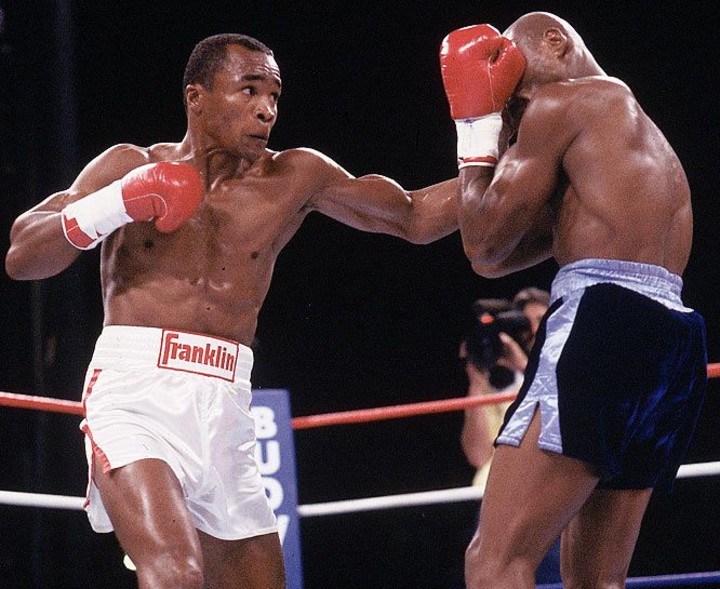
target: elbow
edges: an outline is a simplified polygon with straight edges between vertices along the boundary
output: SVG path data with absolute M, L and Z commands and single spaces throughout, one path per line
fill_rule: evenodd
M 23 265 L 17 252 L 17 249 L 11 246 L 5 258 L 5 270 L 7 275 L 14 280 L 21 280 L 25 279 L 25 274 L 23 271 Z
M 424 234 L 420 233 L 409 233 L 403 237 L 405 240 L 415 245 L 426 245 L 431 243 L 437 239 L 437 237 Z
M 31 261 L 33 260 L 19 248 L 12 245 L 5 257 L 5 272 L 11 279 L 19 281 L 40 280 L 53 275 L 53 272 L 49 271 L 43 267 L 39 267 Z
M 505 272 L 502 263 L 505 259 L 498 250 L 487 243 L 482 242 L 478 242 L 473 244 L 464 243 L 464 248 L 465 254 L 470 262 L 473 270 L 477 274 L 486 278 L 495 278 L 504 276 L 508 273 Z
M 445 236 L 445 233 L 440 233 L 413 223 L 409 223 L 404 227 L 399 228 L 400 237 L 406 241 L 416 245 L 427 245 Z
M 14 280 L 29 280 L 34 278 L 30 274 L 30 264 L 28 263 L 27 248 L 21 246 L 22 239 L 18 237 L 19 229 L 19 224 L 17 220 L 11 228 L 10 235 L 10 246 L 5 256 L 5 263 L 4 265 L 7 276 Z
M 417 209 L 415 205 L 411 205 L 399 226 L 403 239 L 411 243 L 418 245 L 427 245 L 448 236 L 458 230 L 459 226 L 457 216 L 453 210 L 451 214 L 446 211 L 438 212 L 432 214 L 422 213 Z
M 26 263 L 24 263 L 21 255 L 16 248 L 11 247 L 6 256 L 5 261 L 5 269 L 6 273 L 11 279 L 20 281 L 25 280 L 32 280 L 37 278 L 30 271 L 30 269 Z
M 474 272 L 481 277 L 491 279 L 504 277 L 510 273 L 502 264 L 486 264 L 475 260 L 471 260 L 471 265 Z

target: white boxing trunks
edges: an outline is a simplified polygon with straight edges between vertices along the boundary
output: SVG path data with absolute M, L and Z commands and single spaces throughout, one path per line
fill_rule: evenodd
M 82 422 L 90 473 L 85 509 L 93 529 L 98 532 L 111 532 L 113 528 L 92 478 L 92 461 L 100 460 L 105 472 L 148 457 L 163 460 L 170 466 L 181 484 L 189 511 L 198 529 L 220 539 L 241 539 L 277 531 L 277 521 L 268 501 L 255 457 L 255 426 L 250 411 L 253 352 L 248 348 L 231 340 L 173 330 L 126 326 L 106 326 L 98 339 L 87 373 L 83 397 L 86 417 Z

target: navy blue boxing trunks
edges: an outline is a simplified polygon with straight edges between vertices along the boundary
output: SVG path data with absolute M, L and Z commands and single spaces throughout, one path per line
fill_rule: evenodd
M 593 465 L 600 479 L 599 488 L 632 489 L 670 487 L 690 443 L 704 397 L 707 381 L 707 363 L 705 325 L 701 315 L 681 304 L 682 279 L 659 266 L 614 260 L 587 259 L 572 263 L 561 268 L 552 284 L 551 305 L 542 323 L 530 356 L 524 383 L 517 398 L 508 410 L 496 444 L 519 445 L 538 407 L 542 426 L 537 445 L 542 449 L 579 459 Z

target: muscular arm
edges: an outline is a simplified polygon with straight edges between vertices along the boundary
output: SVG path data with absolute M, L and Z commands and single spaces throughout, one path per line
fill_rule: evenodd
M 471 259 L 472 268 L 477 274 L 487 278 L 497 278 L 529 268 L 551 258 L 553 254 L 553 227 L 555 215 L 549 206 L 545 206 L 538 214 L 532 225 L 507 257 L 501 261 L 491 264 L 483 263 L 479 258 Z
M 63 232 L 60 213 L 65 206 L 107 185 L 128 171 L 147 162 L 147 153 L 139 148 L 127 145 L 119 145 L 109 149 L 90 162 L 67 190 L 57 192 L 18 217 L 12 225 L 10 235 L 10 247 L 7 253 L 5 263 L 6 271 L 11 278 L 18 280 L 33 280 L 46 278 L 57 274 L 71 265 L 81 252 L 67 241 Z
M 320 179 L 318 188 L 307 203 L 308 208 L 321 212 L 345 224 L 364 231 L 384 233 L 400 237 L 414 243 L 428 243 L 443 237 L 457 229 L 456 200 L 457 180 L 453 179 L 414 191 L 407 191 L 396 182 L 384 176 L 370 175 L 356 178 L 327 158 L 316 153 L 315 169 Z
M 559 101 L 538 95 L 529 105 L 523 117 L 516 143 L 503 155 L 493 177 L 486 168 L 465 168 L 461 171 L 458 198 L 460 225 L 464 249 L 476 272 L 488 276 L 498 276 L 528 267 L 549 258 L 552 253 L 552 213 L 548 204 L 556 189 L 563 155 L 573 137 L 571 127 L 563 119 L 564 113 Z

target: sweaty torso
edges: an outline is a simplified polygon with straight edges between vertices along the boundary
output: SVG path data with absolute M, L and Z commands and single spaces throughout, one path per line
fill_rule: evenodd
M 299 227 L 306 213 L 305 204 L 314 187 L 303 155 L 290 151 L 279 154 L 268 153 L 242 174 L 212 173 L 203 203 L 194 216 L 181 228 L 169 234 L 159 233 L 152 223 L 130 223 L 112 234 L 103 245 L 101 267 L 106 324 L 167 327 L 227 337 L 248 345 L 252 342 L 260 309 L 268 290 L 277 255 Z M 174 159 L 172 146 L 158 146 L 150 150 L 150 160 Z
M 573 136 L 562 157 L 557 192 L 552 203 L 556 210 L 554 241 L 555 259 L 562 265 L 584 258 L 611 258 L 658 265 L 678 274 L 682 273 L 688 261 L 692 238 L 692 214 L 688 183 L 678 158 L 661 132 L 642 110 L 627 86 L 612 78 L 587 78 L 558 85 L 556 98 L 565 102 L 563 124 L 569 127 Z

